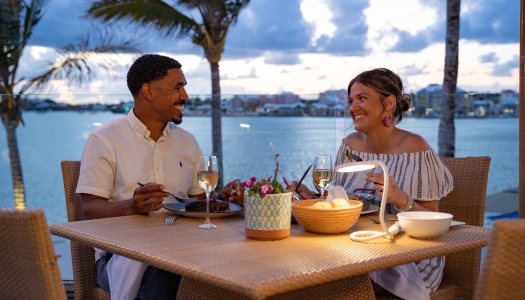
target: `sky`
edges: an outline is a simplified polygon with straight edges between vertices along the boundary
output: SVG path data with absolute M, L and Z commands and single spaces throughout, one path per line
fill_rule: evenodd
M 399 74 L 405 85 L 405 92 L 414 92 L 431 84 L 442 84 L 445 53 L 446 13 L 446 0 L 252 0 L 229 31 L 220 65 L 221 94 L 273 94 L 291 92 L 302 95 L 315 95 L 330 89 L 345 89 L 352 78 L 363 71 L 379 67 L 386 67 Z M 462 0 L 461 5 L 458 87 L 468 91 L 497 93 L 504 89 L 519 90 L 519 52 L 520 0 Z M 192 44 L 190 38 L 162 37 L 153 30 L 146 29 L 100 25 L 84 18 L 90 1 L 68 0 L 50 0 L 45 9 L 45 14 L 26 47 L 19 71 L 19 77 L 29 78 L 45 71 L 49 63 L 54 61 L 57 49 L 75 41 L 97 26 L 121 33 L 139 44 L 144 53 L 157 53 L 173 57 L 181 63 L 188 82 L 187 89 L 188 94 L 211 94 L 210 68 L 201 48 Z M 64 81 L 54 81 L 43 93 L 60 94 L 57 100 L 71 103 L 80 102 L 117 102 L 110 94 L 129 95 L 125 80 L 126 71 L 136 56 L 118 55 L 119 69 L 108 73 L 100 69 L 96 78 L 83 86 L 68 86 Z M 175 0 L 164 0 L 174 6 Z M 193 13 L 196 20 L 200 21 L 199 16 Z

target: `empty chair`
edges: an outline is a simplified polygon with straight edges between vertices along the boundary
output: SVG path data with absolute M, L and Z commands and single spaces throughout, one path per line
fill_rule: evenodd
M 22 210 L 0 209 L 0 283 L 0 299 L 44 299 L 55 300 L 66 299 L 66 292 L 62 281 L 56 256 L 44 213 L 41 209 L 31 210 Z
M 479 300 L 484 300 L 495 299 L 499 300 L 516 299 L 525 299 L 525 290 L 521 285 L 525 276 L 525 261 L 522 257 L 525 249 L 525 219 L 514 220 L 508 219 L 502 219 L 494 222 L 490 240 L 484 261 L 481 276 L 478 283 L 474 299 Z

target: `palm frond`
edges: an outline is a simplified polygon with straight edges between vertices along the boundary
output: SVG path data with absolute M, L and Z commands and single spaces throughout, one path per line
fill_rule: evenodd
M 168 37 L 176 33 L 179 37 L 186 36 L 192 36 L 195 32 L 199 30 L 197 22 L 161 0 L 151 0 L 147 1 L 139 0 L 100 0 L 92 3 L 87 13 L 87 18 L 101 21 L 104 23 L 111 23 L 122 22 L 127 25 L 132 24 L 138 27 L 142 27 L 154 29 L 162 36 Z
M 95 30 L 96 36 L 87 34 L 75 44 L 70 44 L 62 48 L 58 53 L 58 57 L 56 61 L 49 64 L 49 69 L 44 73 L 33 78 L 22 88 L 23 92 L 32 87 L 36 89 L 42 89 L 50 80 L 64 80 L 70 85 L 74 83 L 80 86 L 96 77 L 96 69 L 101 68 L 107 71 L 115 70 L 119 68 L 116 56 L 109 54 L 131 53 L 129 54 L 141 53 L 134 42 L 117 38 L 113 36 L 106 31 L 102 32 Z M 92 46 L 93 42 L 97 44 Z

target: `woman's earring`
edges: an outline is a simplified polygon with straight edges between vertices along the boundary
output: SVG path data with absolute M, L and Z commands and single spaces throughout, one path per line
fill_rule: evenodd
M 383 125 L 386 127 L 391 127 L 394 123 L 395 118 L 392 114 L 390 117 L 385 117 L 382 121 Z

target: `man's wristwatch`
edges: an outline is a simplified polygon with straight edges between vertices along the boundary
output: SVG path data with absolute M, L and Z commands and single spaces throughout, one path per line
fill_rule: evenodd
M 408 212 L 413 210 L 413 207 L 414 201 L 411 195 L 407 194 L 408 198 L 407 206 L 406 206 L 404 210 L 399 209 L 397 206 L 398 205 L 394 205 L 397 211 L 400 212 Z

